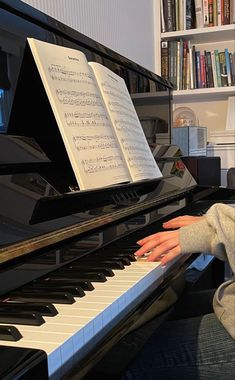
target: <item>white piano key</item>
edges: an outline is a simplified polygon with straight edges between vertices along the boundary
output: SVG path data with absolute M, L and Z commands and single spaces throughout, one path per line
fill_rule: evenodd
M 153 286 L 162 273 L 162 267 L 157 263 L 152 263 L 137 261 L 128 266 L 123 270 L 114 270 L 115 277 L 108 277 L 108 281 L 104 283 L 94 283 L 95 289 L 91 292 L 86 292 L 85 297 L 79 298 L 75 298 L 75 303 L 71 305 L 57 304 L 55 306 L 58 311 L 57 315 L 53 317 L 44 317 L 46 323 L 41 326 L 30 326 L 16 325 L 24 338 L 17 342 L 10 342 L 0 341 L 0 344 L 12 346 L 37 348 L 45 351 L 48 356 L 48 360 L 49 374 L 51 375 L 74 357 L 85 345 L 90 343 L 96 337 L 101 334 L 103 329 L 111 326 L 114 318 L 124 316 L 133 304 L 140 300 L 140 296 Z

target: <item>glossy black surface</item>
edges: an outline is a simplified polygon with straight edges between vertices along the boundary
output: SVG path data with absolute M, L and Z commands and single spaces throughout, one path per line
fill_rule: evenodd
M 28 380 L 37 379 L 44 380 L 48 379 L 48 375 L 47 360 L 46 354 L 42 351 L 33 349 L 29 349 L 13 347 L 8 347 L 0 346 L 0 355 L 1 359 L 0 372 L 0 376 L 1 380 L 8 380 L 12 379 L 23 380 Z

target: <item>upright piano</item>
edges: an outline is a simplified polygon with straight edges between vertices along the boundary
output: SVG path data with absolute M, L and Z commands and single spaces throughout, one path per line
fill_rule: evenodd
M 0 379 L 7 379 L 72 379 L 82 379 L 102 357 L 129 329 L 150 306 L 155 302 L 180 274 L 184 273 L 192 260 L 190 256 L 182 257 L 163 267 L 157 263 L 149 263 L 136 260 L 134 255 L 138 239 L 161 229 L 163 221 L 177 215 L 202 213 L 215 202 L 234 203 L 235 197 L 234 191 L 222 187 L 199 187 L 181 160 L 181 153 L 178 147 L 171 144 L 172 88 L 169 82 L 100 44 L 52 18 L 18 0 L 0 0 L 0 363 Z M 32 37 L 52 43 L 79 49 L 84 52 L 89 60 L 100 62 L 124 78 L 130 92 L 154 156 L 163 175 L 161 179 L 128 184 L 122 184 L 107 188 L 85 191 L 80 191 L 56 125 L 50 114 L 38 111 L 38 107 L 44 100 L 38 96 L 37 88 L 38 84 L 33 75 L 33 68 L 22 64 L 27 37 Z M 19 96 L 18 86 L 26 90 Z M 30 88 L 36 96 L 28 96 Z

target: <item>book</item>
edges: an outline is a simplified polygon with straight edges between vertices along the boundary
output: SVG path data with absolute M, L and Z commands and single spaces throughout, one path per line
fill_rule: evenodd
M 208 26 L 214 26 L 214 7 L 213 0 L 208 0 Z
M 215 63 L 216 69 L 217 83 L 218 87 L 222 87 L 222 83 L 221 76 L 220 68 L 219 53 L 218 49 L 215 49 L 214 51 Z
M 228 76 L 226 62 L 225 51 L 220 51 L 219 53 L 219 57 L 220 71 L 221 81 L 222 87 L 224 87 L 228 86 Z
M 204 27 L 203 4 L 203 0 L 195 0 L 195 6 L 196 22 L 196 28 L 202 28 Z
M 214 87 L 218 87 L 217 73 L 216 70 L 215 54 L 215 53 L 212 49 L 211 53 L 211 57 L 212 71 L 212 75 L 214 83 Z
M 52 44 L 28 37 L 28 43 L 57 124 L 80 190 L 94 189 L 121 183 L 140 181 L 140 180 L 161 178 L 162 175 L 151 152 L 126 85 L 124 79 L 99 63 L 93 62 L 88 62 L 84 53 L 78 50 Z
M 169 69 L 168 71 L 169 65 L 169 56 L 168 41 L 162 41 L 161 44 L 161 76 L 166 79 L 168 79 L 169 75 Z
M 209 0 L 203 0 L 203 9 L 204 23 L 204 27 L 207 27 L 209 24 Z
M 221 9 L 221 0 L 217 0 L 217 25 L 220 26 L 222 25 L 222 21 L 221 16 L 222 18 Z
M 187 30 L 192 29 L 196 27 L 196 23 L 195 8 L 195 4 L 194 0 L 186 0 L 185 3 L 185 7 L 186 13 L 185 18 L 186 16 L 186 21 L 185 29 Z
M 214 81 L 213 68 L 212 59 L 212 55 L 210 51 L 206 51 L 206 58 L 207 74 L 208 74 L 207 81 L 207 87 L 212 88 L 214 87 Z
M 224 50 L 225 54 L 226 68 L 228 80 L 228 85 L 231 86 L 232 84 L 231 76 L 230 61 L 228 48 L 225 48 Z

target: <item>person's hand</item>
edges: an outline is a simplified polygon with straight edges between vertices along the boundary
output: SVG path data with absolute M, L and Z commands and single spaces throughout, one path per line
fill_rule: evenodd
M 204 218 L 204 216 L 196 216 L 184 215 L 172 219 L 164 223 L 163 224 L 164 229 L 176 229 L 178 230 L 158 232 L 136 242 L 141 246 L 135 253 L 136 256 L 139 257 L 146 255 L 147 257 L 147 261 L 161 261 L 161 264 L 164 265 L 168 262 L 174 259 L 181 254 L 181 249 L 179 241 L 179 232 L 178 228 L 182 227 L 198 222 Z
M 183 215 L 169 220 L 169 221 L 163 223 L 164 230 L 165 229 L 173 229 L 183 227 L 199 221 L 205 218 L 204 216 L 197 216 Z
M 146 261 L 161 261 L 161 264 L 164 265 L 168 262 L 174 259 L 181 254 L 181 250 L 179 242 L 179 229 L 174 231 L 169 231 L 159 232 L 155 234 L 149 236 L 137 242 L 141 247 L 134 254 L 138 257 L 148 254 Z

